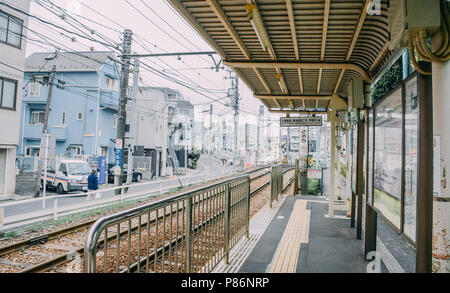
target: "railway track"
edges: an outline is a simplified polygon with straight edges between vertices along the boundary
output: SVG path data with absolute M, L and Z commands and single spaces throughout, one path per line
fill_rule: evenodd
M 84 244 L 89 228 L 97 219 L 94 219 L 87 222 L 79 224 L 37 237 L 19 242 L 0 248 L 0 272 L 17 272 L 21 273 L 34 272 L 68 272 L 64 269 L 64 265 L 69 264 L 76 256 L 81 257 L 84 249 Z M 262 173 L 251 178 L 251 182 L 258 183 L 258 187 L 252 189 L 251 194 L 252 197 L 270 184 L 266 177 L 271 173 L 264 170 L 259 169 L 252 171 L 246 173 L 249 174 L 260 172 Z M 128 227 L 120 227 L 118 231 L 120 237 L 130 235 L 130 232 L 140 229 L 148 223 L 130 223 Z M 112 233 L 99 242 L 100 247 L 106 238 L 106 242 L 111 241 L 117 237 L 117 234 Z M 157 219 L 150 219 L 151 223 L 159 221 L 166 217 L 165 213 Z M 167 247 L 162 247 L 163 251 L 166 249 L 172 249 L 172 243 Z M 202 231 L 203 224 L 195 229 Z M 267 181 L 260 185 L 258 181 Z M 159 250 L 156 248 L 156 256 Z M 136 263 L 134 267 L 139 267 Z M 291 182 L 285 187 L 287 188 Z

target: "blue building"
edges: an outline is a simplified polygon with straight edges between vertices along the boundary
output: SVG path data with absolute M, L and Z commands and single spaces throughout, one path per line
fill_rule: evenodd
M 114 52 L 49 53 L 35 53 L 27 58 L 25 64 L 24 88 L 21 109 L 22 114 L 19 143 L 17 155 L 24 156 L 38 156 L 49 86 L 49 81 L 53 66 L 56 66 L 56 72 L 50 107 L 47 132 L 56 136 L 56 155 L 65 155 L 69 157 L 76 155 L 99 155 L 106 156 L 108 163 L 114 163 L 114 142 L 117 132 L 120 75 L 119 69 L 109 57 L 114 57 Z

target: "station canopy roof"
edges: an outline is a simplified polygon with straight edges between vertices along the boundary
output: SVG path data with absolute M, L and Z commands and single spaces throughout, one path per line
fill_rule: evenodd
M 388 49 L 387 0 L 381 0 L 381 11 L 369 12 L 371 0 L 201 0 L 167 0 L 197 31 L 223 59 L 225 65 L 231 67 L 253 92 L 255 96 L 273 112 L 309 113 L 314 112 L 318 113 L 329 110 L 331 96 L 347 97 L 347 84 L 353 77 L 361 77 L 367 82 L 378 71 L 382 62 L 391 54 Z

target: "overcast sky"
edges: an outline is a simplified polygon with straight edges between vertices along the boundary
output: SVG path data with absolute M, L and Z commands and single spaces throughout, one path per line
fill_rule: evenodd
M 123 31 L 124 27 L 132 30 L 137 36 L 139 43 L 145 46 L 144 48 L 135 42 L 132 46 L 132 50 L 137 53 L 148 53 L 148 49 L 155 53 L 198 51 L 213 51 L 211 47 L 184 21 L 168 3 L 163 0 L 51 0 L 56 4 L 86 19 L 73 15 L 82 23 L 120 44 L 120 35 L 118 31 Z M 166 74 L 191 84 L 195 83 L 204 88 L 211 90 L 208 96 L 213 99 L 222 98 L 221 102 L 228 103 L 229 99 L 225 98 L 227 89 L 231 86 L 231 81 L 224 78 L 229 74 L 224 70 L 217 72 L 209 68 L 214 64 L 209 56 L 186 56 L 179 60 L 175 57 L 149 58 L 142 61 Z M 30 17 L 29 28 L 51 38 L 50 42 L 60 47 L 64 46 L 77 51 L 88 51 L 90 47 L 94 45 L 95 50 L 110 50 L 104 46 L 76 36 L 75 43 L 70 40 L 69 34 L 63 35 L 57 30 Z M 142 67 L 141 76 L 146 85 L 168 87 L 180 90 L 184 96 L 194 104 L 198 113 L 203 109 L 209 109 L 209 99 L 185 87 L 158 76 Z M 258 113 L 260 101 L 253 97 L 251 92 L 244 83 L 240 81 L 241 108 L 248 112 Z M 31 1 L 30 13 L 52 22 L 73 30 L 70 26 L 59 18 L 33 1 Z M 49 45 L 29 43 L 27 49 L 27 56 L 35 52 L 41 52 L 46 50 L 53 50 Z M 214 103 L 214 114 L 232 114 L 231 108 Z M 256 116 L 241 113 L 240 122 L 256 122 Z M 34 33 L 29 32 L 29 38 L 39 39 Z M 92 10 L 97 11 L 114 21 L 108 20 Z M 113 28 L 114 30 L 108 29 L 91 21 Z M 196 120 L 201 119 L 201 115 L 196 113 Z M 274 120 L 279 115 L 271 115 Z M 217 62 L 220 56 L 215 55 Z M 266 111 L 266 119 L 270 119 Z M 172 70 L 177 68 L 178 72 Z

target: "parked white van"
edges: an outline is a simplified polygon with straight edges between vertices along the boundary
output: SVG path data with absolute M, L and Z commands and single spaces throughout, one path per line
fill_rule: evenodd
M 51 188 L 55 188 L 57 192 L 61 194 L 65 192 L 76 191 L 83 191 L 87 192 L 88 177 L 91 173 L 91 167 L 87 162 L 79 160 L 71 159 L 61 159 L 56 161 L 56 165 L 54 169 L 47 170 L 47 187 Z M 41 190 L 43 186 L 44 176 L 44 171 L 41 174 Z

